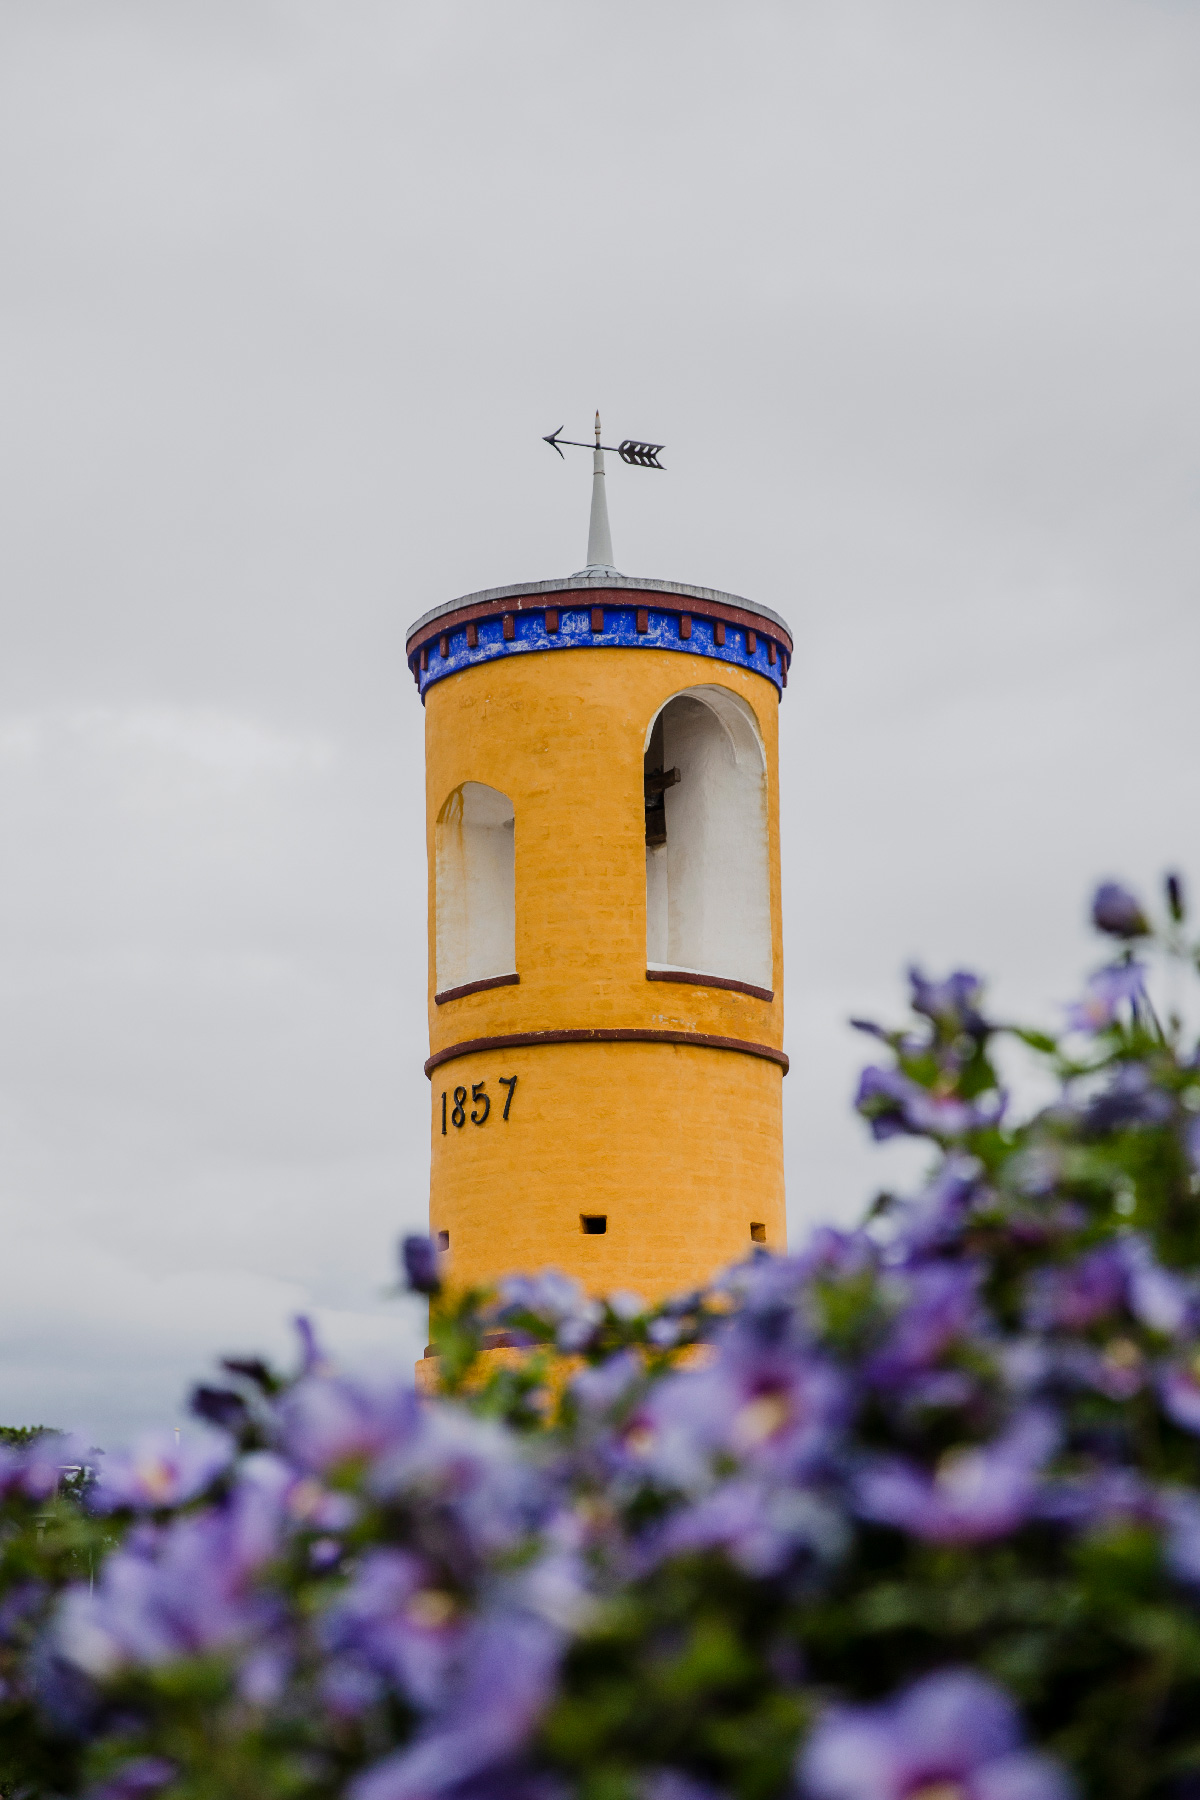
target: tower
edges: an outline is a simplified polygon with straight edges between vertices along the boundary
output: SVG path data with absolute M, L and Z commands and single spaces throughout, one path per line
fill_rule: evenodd
M 555 1266 L 597 1293 L 630 1289 L 649 1299 L 700 1284 L 759 1242 L 781 1248 L 785 1239 L 781 1088 L 784 1073 L 779 860 L 777 712 L 793 648 L 785 621 L 765 608 L 714 590 L 621 575 L 613 565 L 598 418 L 587 567 L 573 576 L 480 591 L 435 608 L 410 628 L 406 654 L 425 706 L 429 909 L 429 1011 L 432 1148 L 430 1224 L 450 1286 L 490 1283 L 507 1273 Z

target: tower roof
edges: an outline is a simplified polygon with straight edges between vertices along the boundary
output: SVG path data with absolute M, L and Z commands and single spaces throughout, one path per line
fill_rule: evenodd
M 664 649 L 744 668 L 768 680 L 779 695 L 786 685 L 793 646 L 790 630 L 778 614 L 740 597 L 686 584 L 631 577 L 601 568 L 564 578 L 502 587 L 466 595 L 424 614 L 409 630 L 406 657 L 422 697 L 430 686 L 465 669 L 513 656 L 576 649 Z

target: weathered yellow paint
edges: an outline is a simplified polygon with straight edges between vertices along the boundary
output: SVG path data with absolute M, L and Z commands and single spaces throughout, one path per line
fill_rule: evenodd
M 480 1037 L 526 1031 L 607 1027 L 680 1029 L 783 1047 L 779 873 L 777 694 L 770 682 L 735 665 L 659 649 L 595 647 L 513 656 L 470 668 L 437 683 L 426 694 L 430 1051 Z M 477 1052 L 444 1063 L 432 1072 L 431 1231 L 451 1233 L 446 1275 L 455 1287 L 552 1265 L 578 1277 L 593 1291 L 633 1290 L 648 1299 L 695 1285 L 750 1249 L 750 1222 L 764 1223 L 768 1246 L 785 1242 L 780 1067 L 768 1060 L 713 1048 L 639 1043 L 574 1043 Z M 719 989 L 646 980 L 643 758 L 649 724 L 671 695 L 703 684 L 726 687 L 750 704 L 766 753 L 774 1000 Z M 520 983 L 434 1005 L 434 825 L 446 797 L 464 781 L 482 782 L 509 795 L 515 809 L 516 949 Z M 441 1094 L 483 1083 L 493 1103 L 486 1124 L 441 1132 Z M 582 1213 L 607 1214 L 605 1235 L 583 1235 Z M 519 1079 L 507 1123 L 499 1075 Z

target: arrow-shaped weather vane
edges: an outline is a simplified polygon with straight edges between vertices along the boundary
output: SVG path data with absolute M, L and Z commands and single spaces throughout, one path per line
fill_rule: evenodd
M 603 445 L 600 440 L 601 432 L 599 414 L 597 411 L 594 445 L 575 440 L 561 439 L 562 426 L 543 439 L 562 456 L 561 445 L 611 451 L 619 455 L 622 461 L 629 465 L 657 469 L 664 467 L 658 459 L 658 453 L 664 449 L 665 445 L 630 439 L 626 439 L 614 446 Z
M 587 566 L 580 574 L 588 576 L 615 574 L 605 486 L 604 452 L 611 449 L 627 464 L 646 468 L 663 469 L 658 456 L 664 445 L 627 439 L 615 446 L 602 445 L 600 416 L 598 410 L 595 419 L 595 445 L 561 438 L 562 427 L 543 439 L 562 456 L 562 444 L 593 450 L 593 480 Z

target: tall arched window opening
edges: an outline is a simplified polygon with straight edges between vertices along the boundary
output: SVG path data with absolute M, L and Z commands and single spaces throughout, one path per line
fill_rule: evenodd
M 691 688 L 671 699 L 652 722 L 645 753 L 647 967 L 721 977 L 770 990 L 773 982 L 765 755 L 753 713 L 737 696 L 720 687 Z
M 449 795 L 437 818 L 435 881 L 436 932 L 435 937 L 436 987 L 441 992 L 515 972 L 515 821 L 513 804 L 506 795 L 488 786 L 468 780 Z

